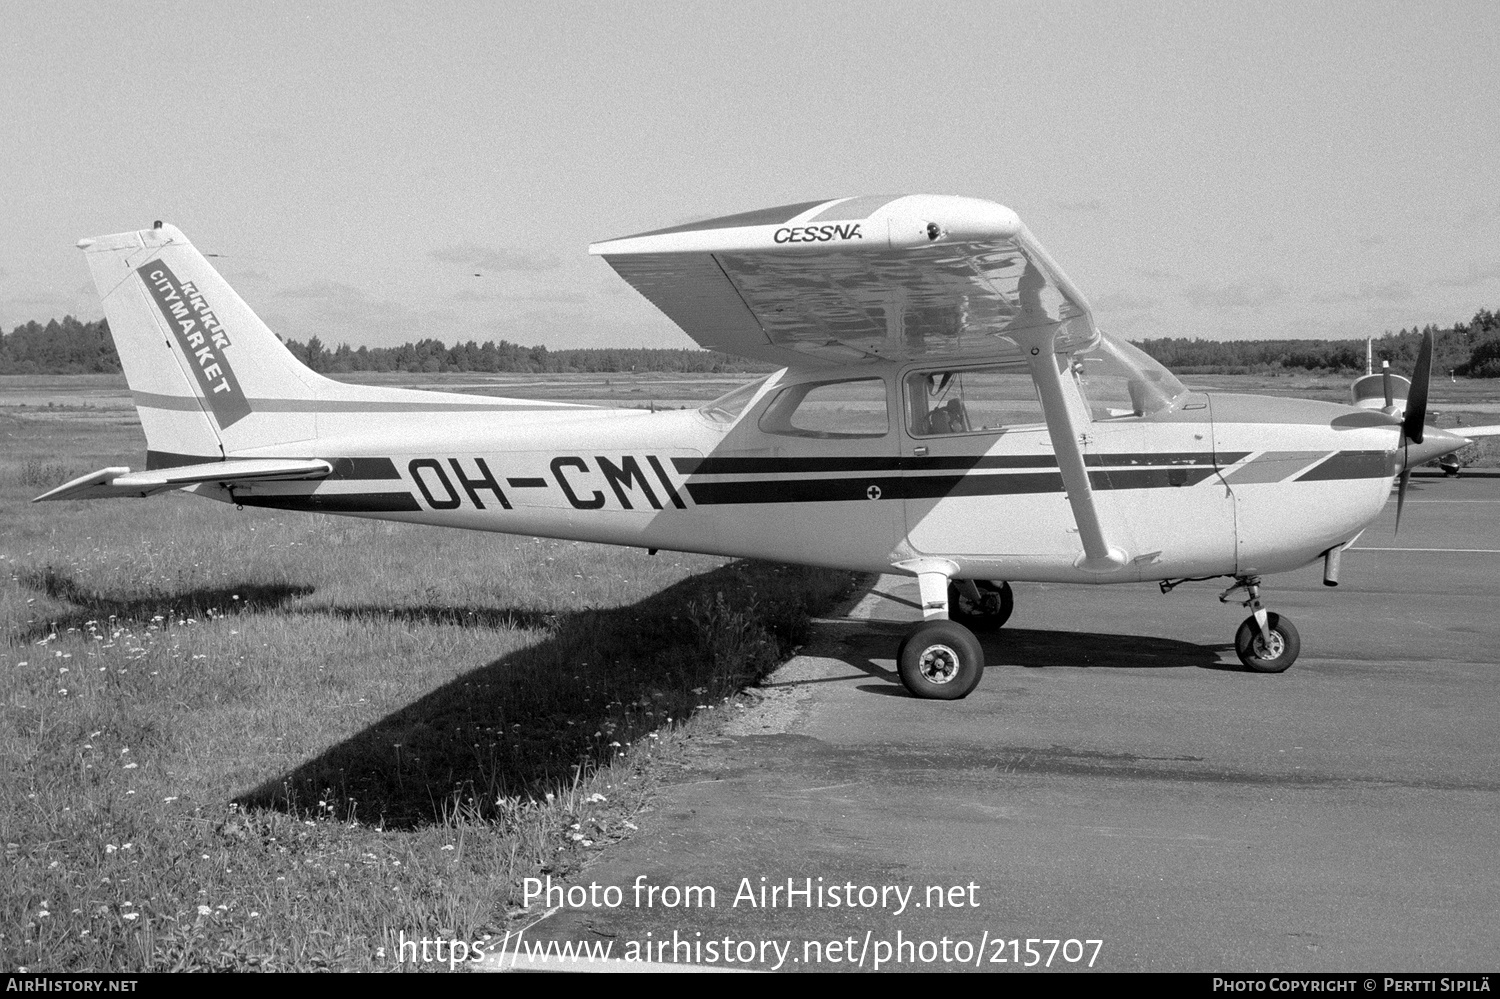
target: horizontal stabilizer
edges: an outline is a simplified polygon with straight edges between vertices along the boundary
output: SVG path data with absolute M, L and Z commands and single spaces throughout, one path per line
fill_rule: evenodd
M 331 474 L 332 466 L 326 461 L 315 459 L 240 459 L 137 472 L 133 474 L 128 467 L 110 467 L 80 477 L 35 498 L 32 502 L 149 496 L 157 493 L 208 482 L 227 484 L 319 479 Z

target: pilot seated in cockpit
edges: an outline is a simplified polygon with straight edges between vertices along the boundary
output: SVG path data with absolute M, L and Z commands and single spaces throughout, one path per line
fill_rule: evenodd
M 955 398 L 932 410 L 928 417 L 928 428 L 930 434 L 951 434 L 968 432 L 969 428 L 967 418 L 961 400 Z

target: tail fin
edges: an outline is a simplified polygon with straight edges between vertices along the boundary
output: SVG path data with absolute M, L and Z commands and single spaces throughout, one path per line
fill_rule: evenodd
M 177 228 L 159 223 L 154 229 L 81 240 L 147 438 L 149 470 L 234 458 L 306 457 L 317 450 L 306 443 L 319 438 L 349 438 L 399 414 L 404 421 L 471 415 L 592 409 L 575 404 L 342 384 L 315 373 L 296 359 Z
M 248 449 L 308 440 L 318 436 L 312 408 L 284 405 L 287 401 L 312 400 L 324 379 L 300 363 L 177 228 L 159 223 L 154 229 L 81 240 L 146 435 L 149 467 L 215 460 Z

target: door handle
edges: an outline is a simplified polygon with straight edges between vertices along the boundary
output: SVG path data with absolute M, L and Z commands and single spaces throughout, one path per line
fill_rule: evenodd
M 928 454 L 928 448 L 925 446 L 918 446 L 913 448 L 913 454 L 917 456 L 924 456 Z

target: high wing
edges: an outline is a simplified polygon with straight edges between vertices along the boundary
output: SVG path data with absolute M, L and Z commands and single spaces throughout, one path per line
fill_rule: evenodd
M 798 204 L 688 224 L 594 244 L 589 248 L 703 346 L 791 366 L 845 365 L 862 360 L 1011 360 L 1025 364 L 1032 374 L 1084 550 L 1077 565 L 1090 572 L 1115 572 L 1128 561 L 1095 503 L 1059 363 L 1071 352 L 1090 347 L 1100 338 L 1086 300 L 1009 208 L 983 200 L 949 196 L 858 197 Z
M 239 459 L 130 473 L 129 467 L 111 467 L 77 478 L 35 498 L 32 502 L 110 498 L 140 497 L 208 482 L 230 486 L 262 482 L 317 479 L 329 476 L 334 469 L 329 462 L 318 459 Z
M 1057 352 L 1089 347 L 1098 334 L 1087 302 L 1010 209 L 984 200 L 952 196 L 910 195 L 857 197 L 804 203 L 696 222 L 593 244 L 590 248 L 703 347 L 784 365 L 845 364 L 865 358 L 891 360 L 977 357 L 1022 360 L 1025 353 L 1014 334 L 1025 332 L 1028 344 L 1054 333 Z

